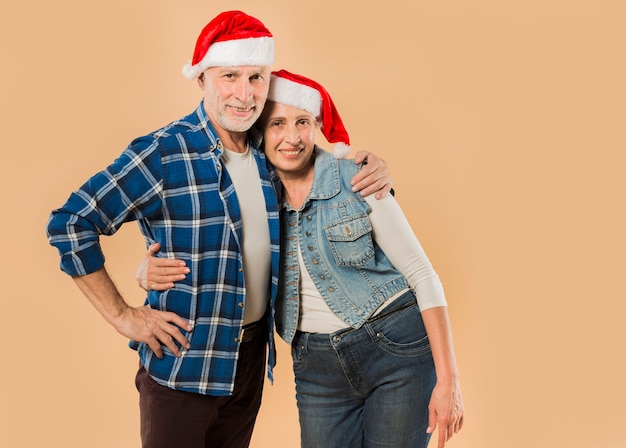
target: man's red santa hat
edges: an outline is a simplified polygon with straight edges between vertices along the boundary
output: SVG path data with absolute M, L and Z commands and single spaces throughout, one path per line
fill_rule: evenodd
M 271 65 L 274 61 L 274 49 L 273 36 L 261 21 L 240 11 L 227 11 L 218 15 L 205 26 L 197 39 L 193 59 L 183 67 L 183 74 L 187 79 L 194 80 L 209 67 L 224 66 L 228 67 L 237 66 L 260 66 Z
M 350 143 L 348 134 L 333 102 L 325 88 L 318 83 L 303 76 L 293 74 L 285 70 L 281 70 L 272 72 L 268 96 L 268 100 L 294 107 L 311 113 L 320 124 L 322 133 L 329 143 L 336 143 L 333 152 L 336 158 L 342 159 L 346 157 L 350 150 Z

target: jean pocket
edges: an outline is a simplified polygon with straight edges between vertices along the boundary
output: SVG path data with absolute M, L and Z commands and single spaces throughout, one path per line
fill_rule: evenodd
M 380 347 L 392 354 L 400 356 L 419 356 L 431 353 L 430 343 L 423 322 L 419 308 L 415 305 L 392 314 L 373 325 L 373 329 Z
M 301 337 L 294 340 L 291 346 L 291 353 L 293 365 L 294 372 L 302 370 L 304 367 L 306 356 L 306 349 L 305 345 L 304 338 Z

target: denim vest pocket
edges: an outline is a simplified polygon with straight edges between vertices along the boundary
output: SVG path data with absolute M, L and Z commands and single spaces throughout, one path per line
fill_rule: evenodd
M 366 214 L 363 213 L 358 215 L 343 219 L 326 226 L 325 233 L 332 253 L 337 265 L 342 266 L 363 267 L 375 254 L 371 233 L 372 229 L 371 223 Z

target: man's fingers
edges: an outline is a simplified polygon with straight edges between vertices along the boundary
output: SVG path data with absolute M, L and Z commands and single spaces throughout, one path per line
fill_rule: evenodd
M 150 348 L 160 360 L 163 358 L 163 353 L 161 345 L 157 338 L 152 338 L 146 342 Z
M 130 338 L 145 342 L 160 360 L 163 358 L 163 346 L 167 347 L 175 356 L 181 356 L 180 347 L 190 348 L 190 343 L 180 330 L 191 331 L 192 327 L 190 323 L 175 313 L 155 310 L 146 305 L 139 308 L 132 308 L 129 316 L 133 316 L 131 326 L 136 329 L 127 332 Z
M 364 162 L 368 156 L 370 152 L 362 150 L 361 151 L 357 151 L 354 156 L 354 160 L 356 164 L 360 164 Z
M 166 312 L 165 317 L 166 322 L 170 322 L 167 329 L 169 334 L 175 338 L 183 347 L 188 348 L 190 347 L 189 341 L 180 331 L 177 327 L 181 328 L 187 331 L 191 331 L 192 325 L 187 321 L 181 317 L 174 313 Z
M 185 329 L 187 331 L 191 331 L 192 327 L 192 326 L 189 322 L 178 315 L 172 312 L 163 312 L 165 318 L 164 320 L 171 323 L 176 325 L 181 328 Z
M 167 323 L 168 322 L 163 322 L 161 326 L 154 331 L 154 337 L 160 342 L 159 349 L 162 350 L 160 345 L 166 346 L 175 356 L 180 357 L 181 353 L 180 348 L 176 341 L 183 347 L 188 349 L 190 346 L 189 342 L 185 336 L 174 326 Z M 184 320 L 182 325 L 186 328 L 188 324 L 184 326 Z
M 161 328 L 155 335 L 162 345 L 166 346 L 175 356 L 180 357 L 181 353 L 179 348 L 175 341 L 173 336 L 169 332 L 169 328 L 168 330 Z
M 385 165 L 381 163 L 374 166 L 370 164 L 364 165 L 362 169 L 352 178 L 351 183 L 353 192 L 358 192 L 363 196 L 378 192 L 383 193 L 382 188 L 385 192 L 376 198 L 380 198 L 389 192 L 391 188 L 391 178 Z
M 380 179 L 375 182 L 359 191 L 359 194 L 364 197 L 369 195 L 376 192 L 375 198 L 379 199 L 385 196 L 391 189 L 391 185 L 387 183 L 385 179 Z
M 372 179 L 378 179 L 382 177 L 386 176 L 385 170 L 383 170 L 384 164 L 380 163 L 375 165 L 367 163 L 363 165 L 360 171 L 354 175 L 351 184 L 354 186 L 356 186 L 364 181 L 367 177 L 372 177 Z

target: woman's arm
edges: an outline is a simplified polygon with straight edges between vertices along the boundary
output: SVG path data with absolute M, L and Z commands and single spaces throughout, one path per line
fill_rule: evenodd
M 433 433 L 438 426 L 438 448 L 444 448 L 445 442 L 462 428 L 464 411 L 458 371 L 453 346 L 451 328 L 446 306 L 430 308 L 422 312 L 422 316 L 431 347 L 437 376 L 437 381 L 432 393 L 429 405 L 429 426 L 426 432 Z
M 405 276 L 416 295 L 430 343 L 436 370 L 437 380 L 429 405 L 429 423 L 428 432 L 433 432 L 438 426 L 438 448 L 442 448 L 452 435 L 460 430 L 463 424 L 463 405 L 459 377 L 453 345 L 452 335 L 443 287 L 427 256 L 395 198 L 389 195 L 380 200 L 365 199 L 371 207 L 370 219 L 373 227 L 373 238 L 394 266 Z
M 430 261 L 395 198 L 388 194 L 383 198 L 376 200 L 371 197 L 364 198 L 371 208 L 369 216 L 373 229 L 373 239 L 389 259 L 395 268 L 399 270 L 406 278 L 417 297 L 418 303 L 421 311 L 436 306 L 446 306 L 446 301 L 442 284 Z

